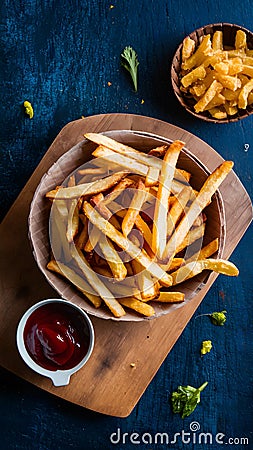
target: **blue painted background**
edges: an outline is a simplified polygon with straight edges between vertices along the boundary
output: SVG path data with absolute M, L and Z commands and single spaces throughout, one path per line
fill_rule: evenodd
M 186 34 L 205 24 L 222 21 L 240 24 L 253 31 L 252 12 L 253 0 L 212 0 L 114 0 L 1 0 L 1 106 L 0 202 L 2 219 L 60 129 L 68 122 L 86 116 L 100 113 L 119 112 L 137 113 L 161 119 L 181 127 L 195 134 L 213 146 L 222 156 L 235 162 L 235 171 L 253 199 L 252 173 L 253 169 L 253 116 L 237 123 L 226 125 L 218 125 L 205 123 L 188 115 L 177 102 L 172 92 L 169 73 L 173 53 Z M 240 268 L 240 276 L 236 279 L 220 276 L 206 297 L 195 315 L 227 308 L 228 318 L 224 327 L 214 327 L 207 317 L 192 319 L 130 416 L 124 419 L 103 416 L 70 404 L 41 391 L 2 369 L 0 373 L 1 383 L 0 416 L 1 448 L 6 449 L 121 449 L 141 448 L 150 450 L 158 448 L 217 449 L 222 447 L 217 442 L 212 445 L 194 444 L 193 432 L 188 444 L 181 441 L 170 445 L 132 444 L 129 437 L 118 445 L 110 443 L 110 435 L 120 427 L 121 433 L 150 433 L 165 432 L 172 436 L 183 429 L 188 433 L 191 422 L 198 421 L 203 432 L 223 433 L 226 439 L 245 437 L 249 438 L 249 446 L 241 444 L 226 447 L 253 448 L 252 378 L 252 304 L 253 298 L 252 225 L 230 259 Z M 206 380 L 210 382 L 203 393 L 201 403 L 193 415 L 184 420 L 172 414 L 169 402 L 171 392 L 180 384 L 201 385 Z M 119 57 L 125 45 L 132 45 L 139 55 L 139 90 L 134 93 L 128 76 L 120 66 Z M 213 351 L 202 359 L 198 350 L 203 339 L 212 339 Z M 31 101 L 34 107 L 34 119 L 25 118 L 22 104 L 25 99 Z M 245 144 L 250 144 L 246 152 Z

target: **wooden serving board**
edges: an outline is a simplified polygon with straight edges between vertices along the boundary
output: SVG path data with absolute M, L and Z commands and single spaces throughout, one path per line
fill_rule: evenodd
M 6 216 L 1 225 L 0 265 L 1 269 L 0 324 L 0 362 L 2 366 L 30 382 L 47 391 L 74 403 L 98 412 L 119 417 L 125 417 L 129 415 L 183 330 L 216 277 L 213 273 L 204 288 L 185 306 L 157 319 L 138 322 L 119 322 L 91 317 L 95 330 L 95 348 L 90 360 L 81 370 L 72 376 L 70 384 L 65 387 L 54 387 L 49 379 L 40 376 L 27 367 L 18 354 L 15 339 L 17 325 L 24 311 L 32 304 L 44 298 L 56 298 L 57 294 L 49 285 L 35 263 L 28 238 L 27 220 L 31 201 L 35 190 L 42 176 L 61 155 L 83 139 L 83 134 L 87 132 L 99 132 L 124 129 L 150 132 L 171 139 L 182 139 L 189 149 L 197 156 L 210 171 L 214 170 L 223 160 L 210 146 L 193 135 L 179 128 L 158 120 L 141 116 L 126 114 L 105 114 L 78 120 L 67 124 L 58 135 Z M 252 207 L 249 196 L 233 171 L 222 185 L 220 191 L 224 202 L 226 222 L 226 238 L 223 256 L 228 258 L 245 232 L 252 219 Z M 135 367 L 131 367 L 131 363 L 135 363 Z

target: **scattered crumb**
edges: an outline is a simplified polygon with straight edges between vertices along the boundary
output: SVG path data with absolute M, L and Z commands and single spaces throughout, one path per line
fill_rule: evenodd
M 141 101 L 141 104 L 144 104 L 145 102 L 143 98 Z
M 245 144 L 244 145 L 244 150 L 246 153 L 249 149 L 250 145 L 247 143 Z
M 109 8 L 109 9 L 113 9 L 114 7 L 114 5 L 110 5 Z
M 131 363 L 130 366 L 132 368 L 134 368 L 136 366 L 135 363 Z
M 85 115 L 84 117 L 82 114 L 81 119 L 85 119 Z
M 223 301 L 225 297 L 225 293 L 221 290 L 220 292 L 219 290 L 219 295 L 222 299 Z
M 107 84 L 109 86 L 109 88 L 112 84 L 109 80 Z

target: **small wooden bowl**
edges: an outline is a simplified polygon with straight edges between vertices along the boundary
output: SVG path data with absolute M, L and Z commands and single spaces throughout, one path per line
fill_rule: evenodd
M 228 123 L 237 121 L 249 116 L 253 113 L 253 104 L 249 105 L 246 109 L 239 109 L 236 115 L 223 119 L 215 119 L 206 111 L 199 113 L 195 113 L 194 106 L 195 102 L 193 98 L 188 97 L 180 90 L 181 82 L 180 71 L 181 73 L 181 57 L 183 41 L 179 46 L 172 60 L 171 75 L 172 86 L 175 94 L 179 102 L 188 112 L 196 117 L 206 121 L 217 123 Z M 235 37 L 238 30 L 241 30 L 245 32 L 247 37 L 247 46 L 251 51 L 253 48 L 253 33 L 250 31 L 238 25 L 227 23 L 218 23 L 216 24 L 207 25 L 196 30 L 189 34 L 189 37 L 194 40 L 197 46 L 199 46 L 202 36 L 210 34 L 212 37 L 216 30 L 223 31 L 223 38 L 224 46 L 227 47 L 234 48 Z

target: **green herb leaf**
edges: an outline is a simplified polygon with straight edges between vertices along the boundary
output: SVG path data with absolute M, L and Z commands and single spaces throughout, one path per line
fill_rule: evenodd
M 202 314 L 195 317 L 195 319 L 199 317 L 206 316 L 208 316 L 213 324 L 219 326 L 223 326 L 226 321 L 226 317 L 227 311 L 224 310 L 220 312 L 215 312 L 206 314 Z
M 210 315 L 210 319 L 213 324 L 219 326 L 223 326 L 226 321 L 226 315 L 224 315 L 228 312 L 224 310 L 225 311 L 218 312 L 214 312 Z
M 129 46 L 126 46 L 121 55 L 121 65 L 130 73 L 134 86 L 135 93 L 137 90 L 137 71 L 139 63 L 137 56 L 137 54 L 133 48 Z
M 171 397 L 172 407 L 173 413 L 177 413 L 181 414 L 182 419 L 189 416 L 195 409 L 197 405 L 200 401 L 200 394 L 203 389 L 207 386 L 208 382 L 204 382 L 199 388 L 195 388 L 191 386 L 178 386 L 177 391 L 173 392 Z

